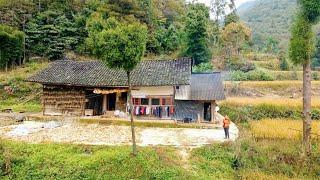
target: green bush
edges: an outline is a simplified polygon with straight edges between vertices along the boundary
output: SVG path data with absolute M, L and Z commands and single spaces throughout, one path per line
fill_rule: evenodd
M 232 70 L 240 71 L 244 72 L 248 72 L 253 70 L 257 68 L 256 67 L 254 63 L 249 62 L 239 59 L 237 60 L 231 60 L 231 62 L 227 63 L 227 69 Z
M 311 114 L 311 118 L 316 120 L 320 120 L 320 109 L 312 109 Z
M 320 80 L 320 76 L 318 72 L 312 72 L 312 79 L 315 80 Z
M 212 72 L 213 70 L 213 66 L 211 62 L 207 62 L 205 63 L 201 63 L 198 65 L 192 67 L 192 71 L 198 73 L 208 72 Z
M 275 80 L 274 76 L 268 71 L 263 69 L 257 69 L 250 71 L 246 73 L 241 71 L 234 71 L 230 72 L 230 78 L 227 80 L 238 81 L 271 81 Z
M 271 74 L 271 73 L 266 70 L 260 69 L 255 69 L 257 70 L 250 71 L 247 73 L 248 79 L 248 80 L 255 81 L 271 81 L 275 80 L 274 76 L 272 75 Z
M 247 74 L 245 72 L 239 71 L 231 71 L 230 74 L 230 80 L 235 81 L 247 81 L 248 79 Z

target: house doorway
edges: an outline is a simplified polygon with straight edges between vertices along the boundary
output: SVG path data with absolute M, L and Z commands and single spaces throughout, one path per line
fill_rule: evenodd
M 86 98 L 87 100 L 86 104 L 85 109 L 89 109 L 93 110 L 93 114 L 91 115 L 101 115 L 102 113 L 102 106 L 101 106 L 103 99 L 102 95 L 91 93 L 93 92 L 87 91 L 86 92 Z
M 110 111 L 115 111 L 116 105 L 116 93 L 111 93 L 113 94 L 107 94 L 107 110 Z
M 204 112 L 203 117 L 205 121 L 211 121 L 211 103 L 204 103 Z

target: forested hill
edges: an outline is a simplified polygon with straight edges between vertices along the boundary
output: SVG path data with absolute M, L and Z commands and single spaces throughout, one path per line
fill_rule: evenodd
M 290 28 L 292 21 L 295 16 L 295 13 L 297 6 L 296 0 L 258 0 L 249 2 L 239 7 L 238 11 L 240 18 L 248 24 L 252 28 L 253 32 L 253 38 L 254 42 L 260 49 L 265 47 L 267 42 L 268 43 L 275 41 L 279 41 L 279 47 L 284 48 L 288 47 L 288 41 L 290 37 Z

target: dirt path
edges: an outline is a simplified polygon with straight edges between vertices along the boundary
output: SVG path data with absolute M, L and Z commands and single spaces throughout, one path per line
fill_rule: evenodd
M 131 145 L 131 132 L 129 126 L 102 125 L 96 124 L 92 124 L 64 123 L 56 121 L 42 122 L 27 121 L 22 124 L 16 125 L 7 125 L 0 127 L 0 136 L 3 138 L 18 140 L 33 143 L 51 142 L 60 143 L 90 144 L 91 145 Z M 140 146 L 153 146 L 162 145 L 180 147 L 197 147 L 216 142 L 225 142 L 223 128 L 213 129 L 202 129 L 180 128 L 153 128 L 137 127 L 137 144 Z M 234 141 L 238 136 L 238 128 L 233 124 L 230 125 L 230 140 Z

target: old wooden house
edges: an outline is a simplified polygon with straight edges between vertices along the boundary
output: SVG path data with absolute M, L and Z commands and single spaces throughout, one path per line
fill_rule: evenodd
M 142 61 L 131 74 L 133 89 L 132 93 L 134 108 L 134 114 L 141 118 L 170 119 L 179 119 L 190 118 L 194 120 L 202 120 L 211 121 L 214 117 L 210 115 L 215 111 L 216 101 L 225 99 L 223 84 L 219 73 L 197 74 L 192 74 L 192 63 L 190 59 L 185 58 L 174 60 L 158 60 Z M 96 116 L 115 111 L 126 112 L 127 90 L 127 79 L 125 71 L 109 68 L 99 61 L 82 61 L 60 60 L 52 63 L 47 68 L 35 75 L 27 79 L 27 81 L 39 83 L 43 85 L 43 92 L 42 96 L 43 110 L 43 115 L 73 115 L 78 116 L 91 115 Z

